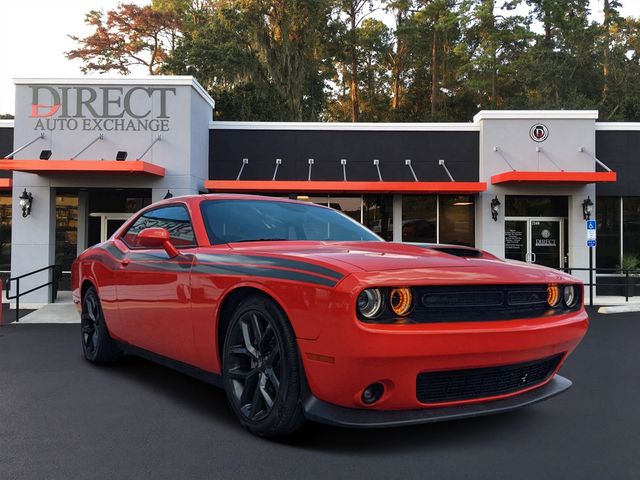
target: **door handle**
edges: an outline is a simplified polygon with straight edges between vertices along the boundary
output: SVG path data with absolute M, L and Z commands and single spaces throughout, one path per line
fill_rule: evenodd
M 531 263 L 535 263 L 536 261 L 536 254 L 533 252 L 531 252 Z

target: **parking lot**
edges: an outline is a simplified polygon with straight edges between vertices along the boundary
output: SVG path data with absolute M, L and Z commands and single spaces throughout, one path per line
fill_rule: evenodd
M 640 346 L 640 313 L 602 315 L 593 314 L 590 332 L 560 373 L 574 380 L 573 388 L 562 396 L 517 412 L 477 419 L 386 430 L 349 430 L 310 424 L 299 434 L 282 442 L 256 438 L 240 429 L 226 405 L 223 391 L 141 359 L 129 358 L 116 366 L 94 367 L 81 357 L 78 325 L 10 325 L 0 328 L 0 479 L 160 478 L 321 478 L 326 479 L 367 478 L 604 479 L 640 479 Z

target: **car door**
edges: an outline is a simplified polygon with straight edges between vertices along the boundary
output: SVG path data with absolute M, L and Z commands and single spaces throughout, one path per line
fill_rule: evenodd
M 116 291 L 119 319 L 127 342 L 160 355 L 191 364 L 194 356 L 191 311 L 190 273 L 196 246 L 192 223 L 186 206 L 182 204 L 173 204 L 144 212 L 136 219 L 120 238 L 117 246 L 123 250 L 121 265 L 116 275 Z M 165 228 L 170 233 L 170 240 L 181 254 L 171 259 L 164 248 L 141 248 L 137 246 L 137 237 L 145 228 Z

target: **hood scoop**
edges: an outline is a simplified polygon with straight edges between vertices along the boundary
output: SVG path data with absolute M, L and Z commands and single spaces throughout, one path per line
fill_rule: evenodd
M 479 250 L 471 247 L 455 246 L 445 245 L 441 246 L 435 245 L 426 248 L 440 252 L 459 257 L 464 258 L 481 258 L 484 254 Z

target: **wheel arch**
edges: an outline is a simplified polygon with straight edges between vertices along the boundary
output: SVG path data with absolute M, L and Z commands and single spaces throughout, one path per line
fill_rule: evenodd
M 216 328 L 216 339 L 217 355 L 220 367 L 222 369 L 222 355 L 224 347 L 224 342 L 229 324 L 234 311 L 243 300 L 253 295 L 261 296 L 269 299 L 278 307 L 287 320 L 291 325 L 291 321 L 282 304 L 273 294 L 253 285 L 241 285 L 226 293 L 222 299 L 218 311 L 218 316 Z

